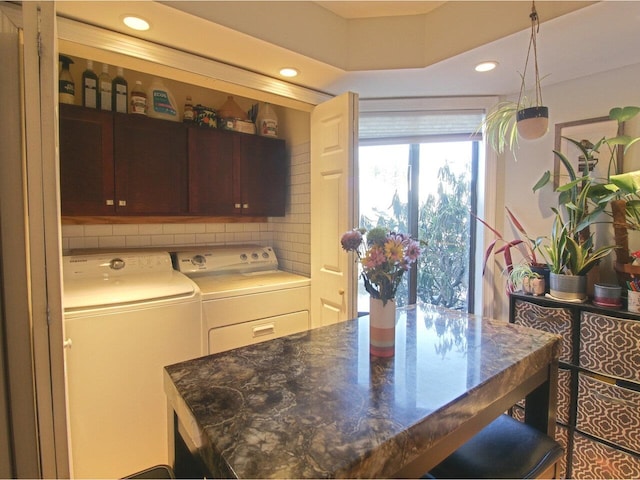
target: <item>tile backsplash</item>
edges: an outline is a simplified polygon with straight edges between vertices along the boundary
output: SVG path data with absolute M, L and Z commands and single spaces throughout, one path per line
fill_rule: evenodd
M 206 246 L 245 243 L 255 243 L 272 246 L 275 250 L 282 269 L 304 275 L 310 276 L 310 162 L 309 143 L 291 147 L 288 189 L 288 203 L 285 217 L 274 217 L 263 223 L 197 223 L 175 224 L 128 224 L 62 225 L 62 243 L 64 253 L 80 250 L 90 249 L 113 250 L 125 248 L 152 248 L 165 247 L 169 250 L 184 247 Z

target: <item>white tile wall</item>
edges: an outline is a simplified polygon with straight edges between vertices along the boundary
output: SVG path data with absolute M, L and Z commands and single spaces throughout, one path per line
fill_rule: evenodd
M 310 146 L 308 142 L 292 148 L 290 154 L 289 198 L 290 202 L 287 206 L 286 216 L 282 218 L 272 218 L 269 225 L 273 227 L 273 246 L 280 261 L 281 268 L 292 272 L 310 276 Z
M 172 249 L 183 247 L 219 245 L 238 243 L 256 243 L 273 246 L 279 259 L 281 269 L 304 275 L 310 276 L 310 158 L 309 143 L 291 147 L 288 189 L 288 201 L 285 217 L 274 217 L 263 223 L 221 223 L 94 225 L 62 225 L 63 249 L 65 253 L 80 249 L 109 249 L 157 247 L 166 247 Z

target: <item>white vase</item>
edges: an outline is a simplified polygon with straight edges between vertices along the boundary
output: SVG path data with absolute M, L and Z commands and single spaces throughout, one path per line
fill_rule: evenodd
M 396 304 L 394 299 L 387 301 L 385 306 L 382 300 L 370 297 L 370 353 L 375 356 L 380 357 L 392 357 L 395 353 L 395 336 L 396 314 Z

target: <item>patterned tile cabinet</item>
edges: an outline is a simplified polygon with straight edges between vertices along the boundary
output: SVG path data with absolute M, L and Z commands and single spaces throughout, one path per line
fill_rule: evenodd
M 640 478 L 640 315 L 623 310 L 599 307 L 588 303 L 580 304 L 527 295 L 513 294 L 510 299 L 510 322 L 557 333 L 563 337 L 560 359 L 556 439 L 566 448 L 566 457 L 562 463 L 562 477 L 575 479 L 612 478 Z M 517 406 L 514 411 L 515 417 L 522 417 L 522 412 Z

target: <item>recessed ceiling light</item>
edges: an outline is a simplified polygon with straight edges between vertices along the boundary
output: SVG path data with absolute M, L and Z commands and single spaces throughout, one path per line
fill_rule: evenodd
M 488 61 L 480 63 L 474 68 L 478 72 L 487 72 L 492 70 L 496 68 L 498 64 L 498 62 L 494 61 Z
M 286 67 L 287 68 L 282 68 L 279 73 L 283 76 L 286 77 L 295 77 L 297 76 L 299 72 L 295 69 L 294 68 Z
M 150 28 L 150 24 L 145 20 L 137 16 L 131 15 L 125 15 L 122 20 L 125 25 L 135 30 L 141 31 L 145 31 Z

